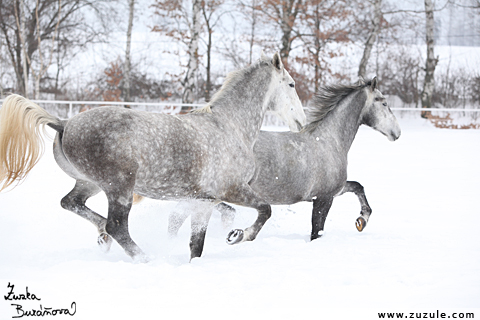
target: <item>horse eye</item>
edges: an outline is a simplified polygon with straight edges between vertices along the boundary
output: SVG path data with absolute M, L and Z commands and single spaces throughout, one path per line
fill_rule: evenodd
M 293 88 L 295 87 L 295 84 L 294 83 L 290 83 L 289 86 Z
M 380 97 L 376 97 L 375 100 L 376 101 L 380 101 L 382 99 Z

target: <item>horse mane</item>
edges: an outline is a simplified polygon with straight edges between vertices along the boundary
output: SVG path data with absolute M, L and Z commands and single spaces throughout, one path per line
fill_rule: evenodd
M 197 109 L 192 112 L 196 113 L 212 113 L 212 109 L 217 102 L 225 97 L 228 93 L 229 89 L 234 87 L 249 73 L 253 70 L 263 65 L 272 64 L 271 59 L 263 55 L 261 58 L 251 65 L 247 67 L 229 72 L 226 77 L 226 78 L 219 91 L 215 93 L 209 103 L 205 106 L 201 108 Z
M 318 124 L 324 120 L 327 115 L 339 105 L 342 100 L 354 92 L 358 91 L 366 87 L 371 86 L 372 81 L 365 82 L 362 78 L 357 83 L 350 85 L 334 84 L 320 87 L 319 92 L 313 97 L 313 105 L 309 111 L 309 123 L 304 128 L 304 130 L 312 130 L 316 128 Z

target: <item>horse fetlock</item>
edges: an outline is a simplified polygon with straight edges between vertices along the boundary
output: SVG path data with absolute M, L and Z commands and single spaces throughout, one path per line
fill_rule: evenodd
M 101 250 L 105 253 L 109 252 L 111 245 L 113 241 L 111 235 L 110 237 L 106 232 L 100 234 L 97 240 L 97 242 Z
M 364 205 L 361 208 L 361 215 L 365 217 L 366 215 L 366 220 L 368 220 L 368 218 L 371 214 L 372 213 L 372 209 L 368 206 Z
M 231 245 L 239 243 L 244 241 L 244 231 L 240 229 L 235 229 L 231 231 L 230 231 L 228 235 L 226 240 L 227 244 Z
M 325 234 L 324 230 L 320 230 L 318 231 L 312 232 L 311 237 L 311 241 L 312 241 L 321 237 Z

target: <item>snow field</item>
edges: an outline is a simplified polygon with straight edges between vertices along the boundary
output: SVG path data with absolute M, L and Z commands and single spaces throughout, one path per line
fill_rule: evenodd
M 152 259 L 148 264 L 134 263 L 115 242 L 108 254 L 101 253 L 96 244 L 97 232 L 91 224 L 60 207 L 60 200 L 75 184 L 55 163 L 51 151 L 52 143 L 47 140 L 45 154 L 26 181 L 14 190 L 0 195 L 0 293 L 8 294 L 8 283 L 15 284 L 15 292 L 24 293 L 26 288 L 41 297 L 41 301 L 22 301 L 23 309 L 44 307 L 67 308 L 76 301 L 76 314 L 68 319 L 182 319 L 201 317 L 212 319 L 251 318 L 287 319 L 307 317 L 333 319 L 377 319 L 377 312 L 453 311 L 462 312 L 473 310 L 480 315 L 480 218 L 478 195 L 480 190 L 480 131 L 438 129 L 419 119 L 401 118 L 402 135 L 398 141 L 390 142 L 382 135 L 368 127 L 361 127 L 349 155 L 349 179 L 362 183 L 373 212 L 366 229 L 360 234 L 353 225 L 361 209 L 355 194 L 346 194 L 335 199 L 327 220 L 324 238 L 309 242 L 311 203 L 273 207 L 273 215 L 255 241 L 232 246 L 224 242 L 229 229 L 223 229 L 218 211 L 212 216 L 202 257 L 189 263 L 189 218 L 176 239 L 168 239 L 167 231 L 168 215 L 176 203 L 146 200 L 133 208 L 130 215 L 131 236 Z M 237 206 L 237 215 L 232 228 L 245 228 L 254 222 L 256 211 Z M 88 205 L 101 214 L 106 215 L 106 197 L 102 193 L 89 200 Z M 10 301 L 0 300 L 0 319 L 11 319 L 16 312 Z

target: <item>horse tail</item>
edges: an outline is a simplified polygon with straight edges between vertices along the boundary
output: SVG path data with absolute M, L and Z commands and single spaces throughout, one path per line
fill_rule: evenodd
M 0 192 L 11 185 L 16 181 L 19 182 L 24 179 L 29 172 L 36 164 L 44 152 L 44 143 L 42 133 L 46 134 L 45 124 L 59 132 L 63 131 L 65 123 L 59 119 L 53 116 L 33 102 L 28 99 L 16 94 L 12 94 L 5 99 L 0 110 Z

